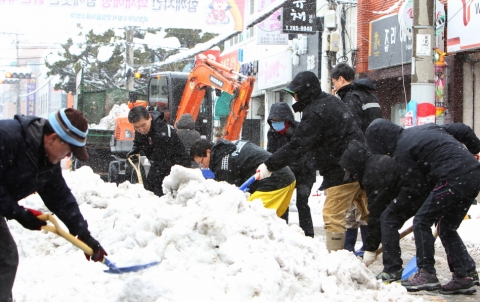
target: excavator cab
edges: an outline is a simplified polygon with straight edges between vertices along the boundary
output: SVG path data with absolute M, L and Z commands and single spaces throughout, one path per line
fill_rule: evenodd
M 148 104 L 158 110 L 163 112 L 166 120 L 169 124 L 173 125 L 177 119 L 177 113 L 184 91 L 186 88 L 189 73 L 179 72 L 161 72 L 150 78 L 148 86 Z M 200 105 L 200 109 L 198 115 L 195 120 L 196 124 L 195 130 L 208 139 L 212 139 L 212 134 L 213 128 L 212 124 L 213 120 L 212 97 L 212 88 L 206 88 L 205 95 Z

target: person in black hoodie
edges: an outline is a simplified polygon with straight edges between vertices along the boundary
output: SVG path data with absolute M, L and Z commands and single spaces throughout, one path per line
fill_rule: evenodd
M 296 205 L 299 217 L 299 224 L 306 236 L 314 237 L 314 231 L 310 209 L 308 202 L 312 187 L 316 179 L 315 160 L 312 152 L 309 152 L 297 161 L 289 165 L 296 178 L 296 188 L 297 192 Z M 267 122 L 270 126 L 267 136 L 267 151 L 273 153 L 290 141 L 299 122 L 295 121 L 294 116 L 292 111 L 287 103 L 280 102 L 272 105 L 270 111 Z M 288 222 L 288 209 L 282 217 Z
M 370 253 L 375 254 L 381 242 L 382 237 L 380 219 L 382 213 L 395 198 L 401 190 L 403 181 L 398 170 L 397 164 L 393 158 L 387 155 L 374 154 L 369 151 L 364 144 L 355 140 L 350 142 L 340 161 L 340 165 L 355 178 L 366 192 L 368 199 L 368 231 L 365 240 L 365 250 L 367 254 Z M 365 263 L 368 265 L 372 263 Z
M 266 159 L 270 156 L 270 153 L 249 141 L 243 140 L 232 142 L 225 140 L 221 140 L 216 143 L 211 142 L 205 139 L 202 139 L 195 142 L 190 151 L 190 157 L 203 168 L 209 168 L 215 175 L 215 181 L 225 181 L 236 186 L 240 186 L 252 176 L 256 174 L 256 168 Z M 295 177 L 290 168 L 285 167 L 273 173 L 270 178 L 255 181 L 249 188 L 250 196 L 247 200 L 251 201 L 258 198 L 262 199 L 265 208 L 274 209 L 278 217 L 282 216 L 288 208 L 295 186 Z
M 144 106 L 137 106 L 130 110 L 128 117 L 129 122 L 134 126 L 135 132 L 135 136 L 133 144 L 133 149 L 127 154 L 127 158 L 132 154 L 142 153 L 149 159 L 151 166 L 147 178 L 144 183 L 144 188 L 151 191 L 158 196 L 163 196 L 162 181 L 169 174 L 172 166 L 178 164 L 186 167 L 190 167 L 191 163 L 185 150 L 185 147 L 177 134 L 175 129 L 165 121 L 161 112 L 157 111 L 148 111 Z
M 478 276 L 474 262 L 457 232 L 458 228 L 480 190 L 480 163 L 472 154 L 480 153 L 480 141 L 470 127 L 460 123 L 439 126 L 432 123 L 405 129 L 387 120 L 377 119 L 369 127 L 366 132 L 368 144 L 372 151 L 379 154 L 391 154 L 395 159 L 405 182 L 411 188 L 415 187 L 416 175 L 422 175 L 429 183 L 434 185 L 433 189 L 415 214 L 413 222 L 418 270 L 411 280 L 401 282 L 408 291 L 433 290 L 440 288 L 440 294 L 471 294 L 475 292 L 474 281 L 478 282 Z M 438 233 L 447 255 L 447 260 L 454 278 L 448 283 L 441 286 L 436 276 L 434 254 L 434 238 L 430 227 L 437 222 Z M 382 223 L 382 233 L 387 225 Z M 388 209 L 382 215 L 382 219 Z
M 48 119 L 32 116 L 15 115 L 14 119 L 0 119 L 0 301 L 12 301 L 11 290 L 13 286 L 19 260 L 17 246 L 11 234 L 5 219 L 13 219 L 20 223 L 24 228 L 31 230 L 39 230 L 47 223 L 36 217 L 42 213 L 19 205 L 18 201 L 36 192 L 40 196 L 47 207 L 68 227 L 69 233 L 79 238 L 93 250 L 93 256 L 87 255 L 87 260 L 102 261 L 107 254 L 99 242 L 92 237 L 88 229 L 88 225 L 80 211 L 77 201 L 68 187 L 62 175 L 61 160 L 72 153 L 79 159 L 85 162 L 88 158 L 88 154 L 85 148 L 89 124 L 81 112 L 72 108 L 50 113 Z
M 353 201 L 362 213 L 362 217 L 367 218 L 367 201 L 365 192 L 360 187 L 358 182 L 350 174 L 345 172 L 339 164 L 340 158 L 351 140 L 357 140 L 364 143 L 365 139 L 363 134 L 346 105 L 335 96 L 322 92 L 318 79 L 314 73 L 308 71 L 297 74 L 291 83 L 285 90 L 293 96 L 296 102 L 292 107 L 295 112 L 302 112 L 303 116 L 293 136 L 289 142 L 274 153 L 261 165 L 257 169 L 261 179 L 269 176 L 274 171 L 289 165 L 298 160 L 311 150 L 315 156 L 315 167 L 324 178 L 320 190 L 326 190 L 326 197 L 323 212 L 324 226 L 326 230 L 326 246 L 328 251 L 336 251 L 344 248 L 346 225 L 345 216 Z
M 195 130 L 195 122 L 192 116 L 188 113 L 184 113 L 180 118 L 175 124 L 176 130 L 177 128 L 177 133 L 181 140 L 184 145 L 187 155 L 190 154 L 190 149 L 191 145 L 193 145 L 195 141 L 200 140 L 201 136 L 199 132 Z M 193 167 L 197 168 L 196 162 L 192 161 L 192 169 Z

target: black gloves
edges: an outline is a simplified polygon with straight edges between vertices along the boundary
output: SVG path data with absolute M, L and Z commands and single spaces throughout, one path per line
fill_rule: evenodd
M 98 241 L 96 240 L 88 233 L 87 235 L 79 236 L 78 239 L 79 239 L 89 246 L 93 251 L 93 255 L 91 256 L 87 254 L 85 254 L 87 260 L 90 261 L 91 258 L 94 262 L 98 261 L 103 262 L 104 257 L 108 255 L 101 245 L 100 245 Z
M 136 149 L 134 149 L 130 151 L 126 154 L 126 158 L 128 158 L 132 155 L 141 153 L 140 152 L 140 150 Z
M 36 216 L 43 214 L 39 212 L 34 210 L 31 211 L 22 207 L 21 210 L 16 213 L 15 214 L 14 219 L 18 221 L 23 227 L 32 230 L 41 230 L 41 227 L 46 225 L 47 223 L 37 218 Z

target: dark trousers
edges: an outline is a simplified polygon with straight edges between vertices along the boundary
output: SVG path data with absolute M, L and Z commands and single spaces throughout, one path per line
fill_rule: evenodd
M 384 272 L 392 273 L 401 269 L 403 264 L 399 240 L 399 231 L 408 219 L 414 216 L 421 205 L 423 200 L 414 202 L 413 201 L 403 202 L 398 202 L 394 199 L 383 212 L 380 219 L 382 244 L 383 254 L 382 252 L 383 258 Z
M 166 169 L 160 168 L 152 164 L 149 171 L 148 175 L 145 181 L 144 182 L 144 188 L 147 190 L 151 191 L 156 195 L 160 197 L 164 195 L 162 187 L 163 180 L 169 173 L 164 170 Z M 170 171 L 170 168 L 167 170 Z
M 300 176 L 297 180 L 296 190 L 296 206 L 298 210 L 299 220 L 299 225 L 304 232 L 306 236 L 314 237 L 314 232 L 313 225 L 310 208 L 308 204 L 308 201 L 314 181 L 304 181 Z M 288 224 L 288 208 L 287 211 L 280 217 L 286 220 Z
M 15 241 L 14 241 L 12 236 L 7 225 L 4 217 L 0 215 L 0 302 L 12 301 L 12 297 L 11 293 L 15 278 L 18 264 L 18 253 Z
M 458 277 L 466 277 L 468 273 L 475 270 L 475 263 L 469 254 L 462 240 L 458 234 L 457 230 L 468 211 L 473 201 L 480 191 L 480 168 L 466 174 L 451 180 L 439 182 L 427 199 L 418 211 L 414 219 L 414 228 L 417 262 L 418 268 L 423 268 L 432 273 L 435 273 L 434 246 L 435 239 L 431 232 L 431 228 L 434 223 L 438 221 L 438 234 L 445 249 L 450 270 Z

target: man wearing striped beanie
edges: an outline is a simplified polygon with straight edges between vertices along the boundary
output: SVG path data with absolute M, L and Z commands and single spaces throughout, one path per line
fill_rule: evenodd
M 32 230 L 40 230 L 46 223 L 36 217 L 42 213 L 35 210 L 26 208 L 18 204 L 20 200 L 35 192 L 39 194 L 48 209 L 59 217 L 68 228 L 70 233 L 76 236 L 94 250 L 92 256 L 86 255 L 88 260 L 102 261 L 107 254 L 98 241 L 93 238 L 89 232 L 87 223 L 80 211 L 76 200 L 65 182 L 60 165 L 60 161 L 73 153 L 76 157 L 83 161 L 89 159 L 85 147 L 88 130 L 88 122 L 80 111 L 70 108 L 60 110 L 49 115 L 48 119 L 17 114 L 13 119 L 0 120 L 0 301 L 12 301 L 11 291 L 15 278 L 18 261 L 18 251 L 5 219 L 15 220 L 25 228 Z

